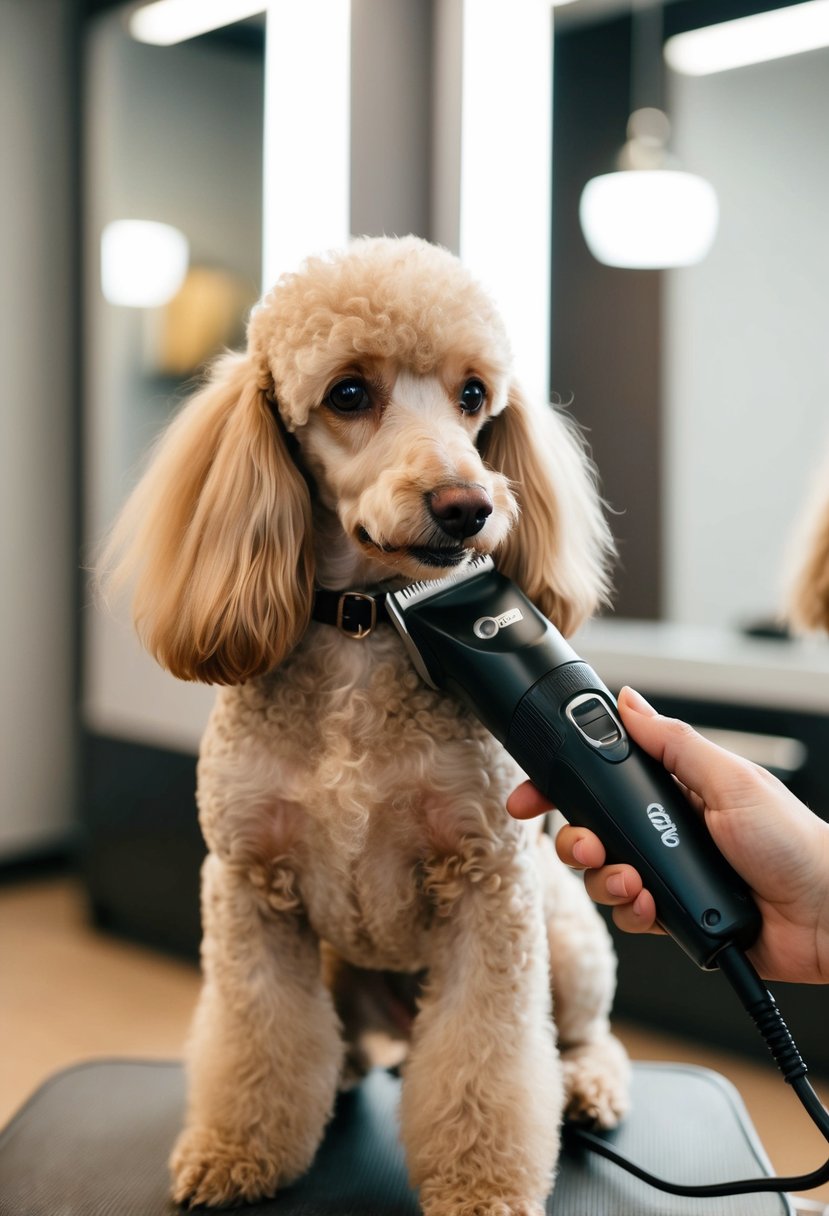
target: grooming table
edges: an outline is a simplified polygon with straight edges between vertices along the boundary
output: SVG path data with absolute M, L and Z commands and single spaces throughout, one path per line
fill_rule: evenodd
M 180 1064 L 117 1060 L 84 1063 L 53 1076 L 33 1096 L 0 1135 L 0 1216 L 173 1216 L 178 1209 L 168 1200 L 167 1156 L 181 1124 L 184 1102 L 184 1077 Z M 691 1066 L 635 1063 L 632 1113 L 611 1139 L 619 1150 L 652 1172 L 675 1181 L 704 1183 L 769 1174 L 768 1163 L 736 1090 L 716 1073 Z M 253 1216 L 418 1216 L 417 1197 L 408 1185 L 403 1153 L 397 1137 L 398 1080 L 376 1070 L 356 1090 L 341 1096 L 319 1154 L 307 1176 L 272 1200 L 233 1209 Z M 789 1216 L 793 1210 L 785 1197 L 770 1194 L 714 1199 L 677 1198 L 651 1189 L 602 1159 L 583 1153 L 563 1156 L 556 1188 L 546 1210 L 550 1216 Z

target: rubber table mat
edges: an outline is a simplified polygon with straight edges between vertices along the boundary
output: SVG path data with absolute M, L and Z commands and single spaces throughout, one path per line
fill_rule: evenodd
M 90 1061 L 57 1074 L 41 1086 L 0 1135 L 0 1216 L 172 1216 L 179 1210 L 168 1198 L 167 1156 L 183 1119 L 184 1074 L 178 1062 Z M 768 1174 L 769 1165 L 736 1090 L 718 1074 L 688 1065 L 635 1063 L 632 1113 L 610 1138 L 617 1149 L 657 1175 L 679 1182 L 707 1183 Z M 419 1212 L 416 1194 L 409 1187 L 397 1126 L 399 1080 L 376 1070 L 355 1090 L 341 1096 L 316 1160 L 306 1177 L 274 1199 L 233 1209 L 249 1216 L 412 1216 Z M 772 1194 L 712 1199 L 679 1198 L 658 1192 L 590 1153 L 565 1153 L 556 1186 L 546 1208 L 549 1216 L 786 1216 L 793 1211 L 785 1197 Z

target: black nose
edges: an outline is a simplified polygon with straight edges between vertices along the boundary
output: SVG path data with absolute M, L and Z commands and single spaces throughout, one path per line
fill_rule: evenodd
M 493 504 L 489 496 L 480 485 L 448 485 L 440 487 L 428 494 L 428 503 L 431 514 L 443 532 L 455 540 L 462 540 L 478 533 L 483 527 L 493 510 Z

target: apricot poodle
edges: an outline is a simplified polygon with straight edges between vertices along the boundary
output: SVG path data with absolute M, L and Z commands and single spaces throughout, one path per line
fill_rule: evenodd
M 510 757 L 462 705 L 422 684 L 394 631 L 366 598 L 420 579 L 440 578 L 474 553 L 489 553 L 559 627 L 572 632 L 605 594 L 610 538 L 580 436 L 564 414 L 526 399 L 513 377 L 508 339 L 490 299 L 451 254 L 412 238 L 365 239 L 282 278 L 251 315 L 246 353 L 226 355 L 166 432 L 116 527 L 109 553 L 135 581 L 134 615 L 145 646 L 177 677 L 222 685 L 201 749 L 198 772 L 199 817 L 209 852 L 203 871 L 203 987 L 188 1048 L 189 1096 L 186 1125 L 171 1157 L 177 1201 L 220 1206 L 270 1195 L 310 1167 L 338 1091 L 371 1063 L 364 1031 L 381 1027 L 410 1041 L 402 1081 L 401 1130 L 412 1180 L 428 1216 L 537 1216 L 554 1181 L 563 1112 L 611 1127 L 625 1110 L 629 1063 L 607 1024 L 616 971 L 609 936 L 578 879 L 560 864 L 539 822 L 517 823 L 504 812 L 507 795 L 523 777 Z

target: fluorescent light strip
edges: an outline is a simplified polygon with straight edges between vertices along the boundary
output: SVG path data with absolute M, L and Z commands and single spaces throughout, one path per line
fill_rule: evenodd
M 129 22 L 130 33 L 136 40 L 154 45 L 169 46 L 245 19 L 265 11 L 267 5 L 266 0 L 157 0 L 136 10 L 131 16 Z
M 667 40 L 664 50 L 665 60 L 673 70 L 687 75 L 702 76 L 789 56 L 829 46 L 829 0 L 808 0 L 803 3 L 679 34 Z
M 284 271 L 294 271 L 306 256 L 346 245 L 350 226 L 350 100 L 351 0 L 269 0 L 266 34 L 264 147 L 263 283 L 267 290 Z
M 550 247 L 552 16 L 549 0 L 521 0 L 521 4 L 509 5 L 502 0 L 463 0 L 463 21 L 459 228 L 459 257 L 491 292 L 501 312 L 512 341 L 517 372 L 527 392 L 545 401 L 549 394 Z M 482 88 L 481 64 L 498 64 Z

